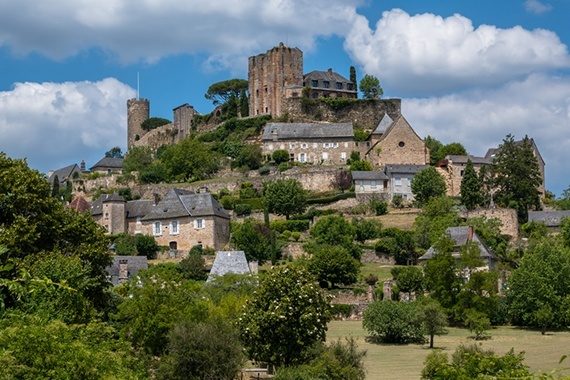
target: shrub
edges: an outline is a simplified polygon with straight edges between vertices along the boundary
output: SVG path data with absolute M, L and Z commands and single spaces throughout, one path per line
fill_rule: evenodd
M 234 206 L 238 200 L 237 197 L 229 195 L 225 195 L 220 198 L 220 204 L 221 202 L 223 208 L 227 210 L 231 210 L 235 207 Z
M 257 189 L 256 190 L 251 182 L 245 182 L 240 185 L 239 196 L 240 199 L 248 199 L 260 197 L 258 192 Z
M 370 220 L 359 218 L 353 218 L 352 223 L 355 228 L 356 234 L 355 238 L 357 241 L 362 243 L 370 239 L 374 239 L 378 237 L 380 233 L 382 224 L 378 221 Z
M 290 167 L 288 162 L 283 162 L 279 164 L 278 165 L 278 170 L 279 172 L 283 172 L 289 169 Z
M 318 247 L 309 261 L 308 266 L 309 271 L 317 278 L 320 283 L 329 283 L 333 287 L 340 284 L 349 285 L 355 283 L 357 279 L 359 271 L 359 262 L 352 257 L 348 250 L 341 246 L 330 246 L 324 245 Z
M 392 198 L 392 206 L 395 208 L 402 208 L 403 206 L 403 198 L 401 194 L 394 194 Z
M 262 167 L 258 169 L 258 171 L 259 175 L 264 176 L 270 174 L 270 170 L 271 170 L 269 166 L 262 166 Z
M 286 230 L 281 233 L 281 238 L 285 240 L 289 240 L 291 236 L 291 231 L 287 230 Z
M 377 301 L 370 304 L 364 313 L 363 326 L 372 337 L 384 343 L 424 343 L 424 337 L 421 324 L 419 320 L 419 310 L 418 305 L 414 302 L 405 303 L 401 302 L 385 301 Z
M 474 334 L 474 340 L 481 340 L 486 338 L 490 335 L 486 332 L 491 328 L 491 324 L 489 319 L 484 313 L 473 310 L 468 310 L 466 313 L 465 324 L 468 329 Z
M 295 241 L 299 241 L 299 240 L 301 236 L 300 232 L 296 231 L 293 231 L 291 234 L 291 238 Z
M 288 162 L 290 158 L 289 154 L 287 150 L 277 150 L 273 152 L 272 157 L 273 161 L 277 164 L 286 163 Z
M 250 215 L 252 210 L 252 209 L 251 205 L 242 203 L 240 203 L 234 205 L 234 210 L 235 214 L 239 216 Z
M 385 201 L 377 200 L 372 200 L 370 203 L 371 208 L 377 216 L 384 215 L 388 213 L 388 206 L 386 202 Z
M 207 275 L 205 269 L 205 261 L 202 256 L 202 250 L 201 246 L 194 246 L 190 251 L 187 257 L 180 261 L 179 265 L 179 269 L 181 273 L 184 278 L 193 280 L 202 281 L 206 279 Z
M 277 232 L 283 232 L 286 230 L 299 232 L 303 232 L 308 230 L 310 225 L 310 220 L 297 220 L 291 219 L 293 220 L 275 220 L 270 223 L 270 228 Z
M 331 304 L 332 308 L 331 313 L 332 316 L 337 318 L 342 317 L 347 318 L 351 316 L 353 311 L 353 305 L 349 304 Z
M 145 256 L 149 259 L 155 259 L 158 251 L 159 247 L 154 237 L 152 236 L 139 234 L 135 236 L 135 244 L 138 256 L 139 255 Z

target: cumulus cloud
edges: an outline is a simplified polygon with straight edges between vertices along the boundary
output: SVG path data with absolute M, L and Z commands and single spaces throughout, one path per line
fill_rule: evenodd
M 463 143 L 471 154 L 483 156 L 488 148 L 498 145 L 507 134 L 512 133 L 517 140 L 527 135 L 534 138 L 546 162 L 546 180 L 548 188 L 559 193 L 570 184 L 567 162 L 570 149 L 570 78 L 536 74 L 525 79 L 506 84 L 497 89 L 470 92 L 439 97 L 403 99 L 402 103 L 403 113 L 420 135 L 424 136 L 431 135 L 444 142 L 458 141 Z
M 392 92 L 403 93 L 440 93 L 457 89 L 466 86 L 494 85 L 514 79 L 519 79 L 533 72 L 570 67 L 570 56 L 567 48 L 553 32 L 541 29 L 530 31 L 518 26 L 504 30 L 487 24 L 475 28 L 471 20 L 458 14 L 446 18 L 428 13 L 412 16 L 400 9 L 383 12 L 375 28 L 371 29 L 366 18 L 362 16 L 357 17 L 345 40 L 345 48 L 352 58 L 362 66 L 366 72 L 378 76 Z
M 552 6 L 550 4 L 544 3 L 538 0 L 526 0 L 524 4 L 525 8 L 528 12 L 536 14 L 540 14 L 545 13 L 551 10 L 552 10 Z
M 27 157 L 30 165 L 44 171 L 77 162 L 83 158 L 90 164 L 94 164 L 93 160 L 97 159 L 110 147 L 126 144 L 126 100 L 134 96 L 136 91 L 112 77 L 95 82 L 35 83 L 16 83 L 12 90 L 0 92 L 0 150 L 13 157 L 23 158 Z
M 356 15 L 355 7 L 362 0 L 190 0 L 186 1 L 168 0 L 102 0 L 98 1 L 82 0 L 61 0 L 45 2 L 30 0 L 0 1 L 0 46 L 7 46 L 16 53 L 23 54 L 37 52 L 56 59 L 68 57 L 82 50 L 96 47 L 115 55 L 122 61 L 130 62 L 142 59 L 152 62 L 165 56 L 182 53 L 204 53 L 211 56 L 210 63 L 223 65 L 270 47 L 281 41 L 307 49 L 312 48 L 316 37 L 346 33 Z

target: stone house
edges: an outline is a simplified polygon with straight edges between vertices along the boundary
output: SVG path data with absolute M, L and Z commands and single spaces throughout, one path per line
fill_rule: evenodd
M 482 166 L 488 166 L 492 164 L 492 158 L 472 156 L 470 155 L 448 155 L 444 159 L 437 163 L 436 168 L 443 177 L 446 183 L 447 188 L 446 193 L 449 196 L 455 197 L 460 196 L 461 184 L 468 159 L 472 162 L 475 170 L 478 174 Z
M 127 233 L 132 234 L 142 234 L 154 236 L 159 245 L 169 247 L 170 251 L 187 253 L 193 246 L 198 245 L 220 249 L 224 247 L 229 241 L 229 226 L 230 216 L 210 193 L 204 192 L 196 193 L 178 189 L 171 189 L 162 199 L 126 201 L 117 194 L 103 195 L 94 202 L 91 208 L 91 213 L 97 222 L 104 227 L 109 234 Z
M 451 227 L 447 228 L 446 233 L 454 243 L 454 247 L 452 255 L 456 260 L 459 260 L 461 256 L 461 249 L 466 245 L 471 242 L 475 243 L 479 249 L 479 255 L 484 263 L 484 268 L 488 270 L 490 269 L 494 269 L 497 260 L 494 254 L 479 237 L 472 226 L 460 226 L 458 227 Z M 419 258 L 419 261 L 424 263 L 428 260 L 432 259 L 437 253 L 436 248 L 433 246 L 428 249 L 424 255 Z
M 549 231 L 554 232 L 560 231 L 559 230 L 563 219 L 570 218 L 570 210 L 551 210 L 547 211 L 528 211 L 528 221 L 531 222 L 543 223 L 547 227 Z
M 365 202 L 374 199 L 382 199 L 386 200 L 391 198 L 389 184 L 389 177 L 382 171 L 352 171 L 352 177 L 354 185 L 356 199 Z
M 114 285 L 121 284 L 137 274 L 141 270 L 148 269 L 148 261 L 146 256 L 124 256 L 118 255 L 113 257 L 113 262 L 110 266 L 106 268 L 108 280 Z
M 286 150 L 290 155 L 290 160 L 302 163 L 307 163 L 327 165 L 345 165 L 350 153 L 355 149 L 353 128 L 352 123 L 268 123 L 264 128 L 262 136 L 262 154 L 269 158 L 275 150 Z
M 414 196 L 411 189 L 411 183 L 416 174 L 422 170 L 428 167 L 428 165 L 385 165 L 384 171 L 389 180 L 389 189 L 390 199 L 392 199 L 394 195 L 400 195 L 405 202 L 410 202 L 414 200 Z
M 357 92 L 355 89 L 355 84 L 346 78 L 329 68 L 327 71 L 311 71 L 303 76 L 303 87 L 309 88 L 309 98 L 330 97 L 343 97 L 357 99 Z
M 406 165 L 426 165 L 429 161 L 429 150 L 426 146 L 424 141 L 413 129 L 406 119 L 401 114 L 393 120 L 386 112 L 368 139 L 371 144 L 367 144 L 364 153 L 364 158 L 377 167 L 393 164 Z
M 104 174 L 118 174 L 122 173 L 123 163 L 123 158 L 108 157 L 104 157 L 95 164 L 90 169 L 91 172 L 96 172 Z
M 47 172 L 48 181 L 52 187 L 55 179 L 57 178 L 60 186 L 64 186 L 68 180 L 71 181 L 74 179 L 79 177 L 82 171 L 79 165 L 75 164 L 72 164 L 65 167 L 55 170 Z

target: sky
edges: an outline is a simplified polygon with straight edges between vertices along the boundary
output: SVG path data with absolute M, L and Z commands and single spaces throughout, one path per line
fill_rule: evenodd
M 546 188 L 559 194 L 570 185 L 567 161 L 570 157 L 570 27 L 570 0 L 482 0 L 472 1 L 428 0 L 109 0 L 0 0 L 0 150 L 12 157 L 27 159 L 30 166 L 44 172 L 84 160 L 89 168 L 114 145 L 126 149 L 126 100 L 137 95 L 137 73 L 140 96 L 150 100 L 151 115 L 172 119 L 172 108 L 187 102 L 204 114 L 214 107 L 203 95 L 211 83 L 232 78 L 247 78 L 247 56 L 262 53 L 281 42 L 304 50 L 304 71 L 332 69 L 348 77 L 350 64 L 356 66 L 358 78 L 367 73 L 380 77 L 386 98 L 402 98 L 402 112 L 421 137 L 430 135 L 445 143 L 460 141 L 472 155 L 484 155 L 488 148 L 499 144 L 506 135 L 534 138 L 546 162 Z

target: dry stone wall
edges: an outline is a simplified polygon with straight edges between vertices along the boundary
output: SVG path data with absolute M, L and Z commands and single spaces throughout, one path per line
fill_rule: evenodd
M 514 240 L 518 239 L 519 235 L 518 231 L 519 227 L 516 210 L 507 208 L 495 208 L 491 209 L 479 209 L 463 213 L 463 217 L 467 218 L 484 217 L 489 219 L 494 218 L 498 219 L 502 224 L 500 230 L 501 234 L 509 236 Z

